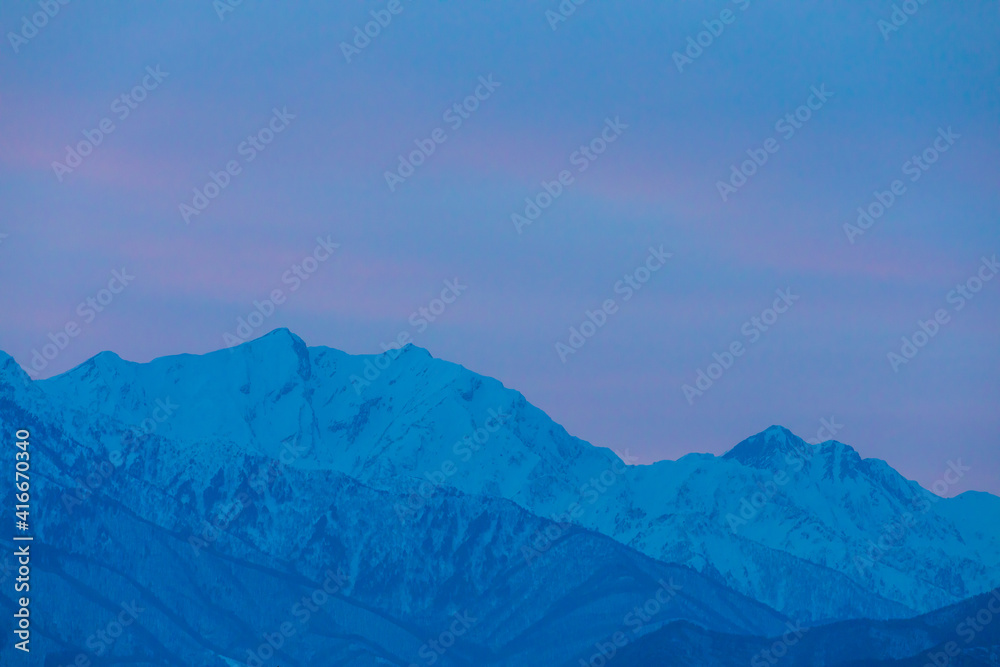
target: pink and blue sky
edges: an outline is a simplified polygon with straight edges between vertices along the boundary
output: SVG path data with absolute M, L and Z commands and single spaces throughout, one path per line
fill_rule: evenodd
M 652 461 L 701 450 L 718 453 L 774 423 L 810 439 L 833 417 L 841 440 L 930 487 L 957 460 L 972 468 L 946 495 L 973 489 L 1000 492 L 1000 280 L 988 281 L 959 311 L 946 297 L 1000 250 L 1000 13 L 996 2 L 925 2 L 896 31 L 884 31 L 894 3 L 588 2 L 551 28 L 558 1 L 455 3 L 400 0 L 401 11 L 347 62 L 341 46 L 390 2 L 292 4 L 246 0 L 221 16 L 210 0 L 186 2 L 66 4 L 28 39 L 13 38 L 39 9 L 38 2 L 4 2 L 0 19 L 0 274 L 4 283 L 0 346 L 27 368 L 52 334 L 74 320 L 81 330 L 37 376 L 58 374 L 107 349 L 136 362 L 180 352 L 208 353 L 282 281 L 282 275 L 328 236 L 341 247 L 256 332 L 287 326 L 309 343 L 369 354 L 407 330 L 418 346 L 517 388 L 575 435 Z M 692 406 L 681 390 L 734 341 L 749 342 L 740 329 L 787 288 L 800 297 Z M 609 297 L 621 307 L 565 364 L 554 347 Z M 575 181 L 519 235 L 510 218 L 565 168 Z M 915 356 L 895 372 L 886 357 L 940 308 L 951 317 Z M 850 244 L 843 228 L 898 178 L 907 188 L 876 223 Z M 716 184 L 773 136 L 781 147 L 725 202 Z M 242 171 L 187 225 L 178 209 L 233 159 Z M 440 127 L 448 138 L 393 192 L 384 174 Z M 613 287 L 661 245 L 674 256 L 626 303 Z M 57 175 L 52 165 L 107 117 L 116 126 L 72 172 Z M 123 267 L 136 278 L 88 323 L 76 309 Z M 422 332 L 408 321 L 455 277 L 469 288 Z M 608 117 L 628 126 L 583 173 L 571 161 L 575 151 L 599 135 Z M 276 107 L 296 116 L 250 163 L 237 147 L 268 124 Z M 959 136 L 914 183 L 903 172 L 903 164 L 932 145 L 941 127 Z M 774 125 L 822 85 L 833 94 L 787 139 Z M 725 10 L 733 20 L 680 72 L 673 57 Z M 491 75 L 500 85 L 454 130 L 443 115 Z M 167 76 L 121 119 L 116 98 L 141 84 L 149 66 Z

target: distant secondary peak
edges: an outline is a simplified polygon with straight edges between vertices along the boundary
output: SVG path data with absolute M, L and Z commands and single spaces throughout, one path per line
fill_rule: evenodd
M 245 346 L 251 349 L 279 347 L 302 349 L 306 349 L 306 345 L 301 338 L 286 328 L 277 328 L 255 339 L 242 343 L 241 347 Z
M 30 379 L 27 374 L 13 358 L 4 351 L 0 350 L 0 382 L 14 383 L 15 381 L 19 383 L 27 383 Z
M 782 460 L 787 454 L 800 453 L 809 446 L 806 442 L 782 426 L 774 425 L 765 430 L 742 441 L 726 453 L 722 458 L 735 459 L 746 465 L 765 468 L 770 467 L 776 458 Z
M 416 345 L 412 343 L 408 343 L 402 348 L 402 352 L 404 353 L 422 356 L 428 358 L 433 358 L 429 351 Z
M 48 382 L 64 376 L 72 381 L 102 382 L 106 376 L 116 374 L 128 363 L 117 354 L 110 351 L 101 351 L 65 373 L 43 381 Z
M 286 340 L 295 343 L 303 343 L 302 339 L 287 328 L 281 327 L 273 330 L 255 340 L 273 339 Z
M 266 372 L 274 372 L 274 367 L 268 364 L 280 364 L 284 360 L 290 360 L 295 371 L 304 378 L 308 378 L 311 373 L 311 366 L 309 349 L 301 338 L 286 328 L 278 328 L 260 337 L 244 343 L 232 349 L 244 352 L 255 368 L 265 369 Z

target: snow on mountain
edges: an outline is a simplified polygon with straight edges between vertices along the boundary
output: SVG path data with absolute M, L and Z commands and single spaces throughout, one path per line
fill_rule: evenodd
M 784 630 L 784 616 L 685 567 L 658 562 L 598 533 L 541 519 L 507 500 L 440 488 L 402 522 L 395 509 L 414 489 L 413 479 L 396 479 L 392 489 L 374 489 L 339 472 L 297 465 L 298 445 L 289 443 L 284 463 L 250 450 L 211 460 L 215 467 L 191 465 L 192 445 L 153 431 L 142 438 L 140 454 L 115 467 L 107 443 L 128 441 L 134 424 L 116 421 L 114 405 L 89 414 L 89 430 L 77 426 L 86 414 L 54 402 L 35 386 L 10 382 L 8 368 L 0 379 L 0 431 L 30 429 L 34 508 L 33 576 L 34 652 L 50 664 L 81 664 L 77 657 L 95 655 L 105 664 L 236 665 L 240 664 L 449 665 L 560 665 L 620 632 L 635 639 L 677 620 L 737 635 L 771 635 Z M 109 389 L 98 377 L 119 363 L 106 355 L 80 369 L 81 387 Z M 122 633 L 100 635 L 125 609 L 136 617 Z M 9 635 L 0 640 L 0 657 L 10 663 L 17 656 Z M 120 375 L 129 386 L 142 379 L 134 366 Z M 0 589 L 0 607 L 13 608 L 10 587 Z M 114 402 L 123 396 L 118 391 L 101 396 Z M 8 490 L 2 502 L 14 503 Z
M 295 443 L 295 469 L 339 471 L 375 488 L 388 489 L 409 478 L 417 491 L 393 507 L 398 520 L 407 521 L 447 485 L 467 494 L 508 498 L 537 515 L 594 529 L 663 562 L 685 564 L 790 616 L 815 622 L 859 617 L 892 618 L 927 611 L 990 589 L 1000 583 L 997 497 L 941 499 L 902 477 L 883 461 L 861 458 L 852 447 L 833 441 L 811 446 L 781 427 L 772 427 L 738 444 L 724 456 L 697 454 L 645 466 L 630 465 L 613 452 L 572 437 L 516 391 L 413 347 L 380 355 L 351 355 L 325 347 L 309 347 L 288 330 L 277 330 L 253 342 L 205 355 L 179 355 L 136 365 L 107 352 L 58 377 L 35 383 L 54 405 L 73 406 L 81 417 L 64 427 L 77 434 L 97 416 L 137 426 L 150 419 L 150 408 L 164 399 L 178 406 L 175 415 L 155 425 L 157 435 L 174 442 L 190 466 L 213 470 L 239 456 L 281 457 Z M 110 451 L 122 446 L 113 436 L 96 435 Z

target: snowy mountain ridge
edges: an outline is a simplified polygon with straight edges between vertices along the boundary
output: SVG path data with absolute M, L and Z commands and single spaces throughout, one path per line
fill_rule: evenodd
M 853 448 L 834 440 L 811 446 L 781 427 L 772 427 L 741 442 L 724 455 L 697 454 L 638 466 L 570 435 L 517 392 L 412 346 L 382 355 L 351 355 L 329 348 L 308 346 L 288 330 L 277 330 L 255 341 L 206 355 L 179 355 L 137 365 L 105 352 L 60 376 L 27 384 L 52 404 L 70 407 L 52 418 L 83 442 L 97 417 L 140 427 L 158 399 L 178 405 L 175 415 L 155 424 L 156 436 L 172 442 L 191 469 L 218 470 L 230 459 L 248 456 L 291 458 L 290 466 L 301 471 L 336 471 L 379 490 L 410 484 L 409 494 L 393 508 L 402 525 L 449 487 L 470 495 L 510 499 L 535 515 L 597 531 L 662 562 L 686 565 L 789 616 L 815 622 L 856 618 L 897 618 L 924 612 L 988 591 L 1000 583 L 1000 497 L 971 493 L 944 500 L 899 475 L 886 462 L 861 458 Z M 121 438 L 98 436 L 108 453 L 126 449 Z M 532 549 L 543 554 L 554 540 L 543 534 L 535 536 Z M 0 360 L 0 382 L 20 371 Z M 142 452 L 128 451 L 127 460 L 134 463 Z

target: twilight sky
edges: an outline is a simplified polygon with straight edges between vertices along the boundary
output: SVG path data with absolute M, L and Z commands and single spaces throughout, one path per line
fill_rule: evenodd
M 285 325 L 311 344 L 370 354 L 406 332 L 418 346 L 517 388 L 576 436 L 653 461 L 695 451 L 720 452 L 776 422 L 811 440 L 831 417 L 839 439 L 930 487 L 957 461 L 971 469 L 942 495 L 977 489 L 1000 493 L 1000 284 L 989 265 L 1000 251 L 1000 10 L 996 2 L 908 1 L 895 15 L 891 0 L 850 3 L 728 1 L 686 2 L 590 0 L 563 18 L 557 1 L 447 3 L 413 0 L 338 3 L 205 0 L 167 3 L 52 2 L 48 18 L 37 2 L 4 2 L 0 14 L 0 273 L 4 285 L 0 347 L 43 378 L 64 371 L 107 348 L 130 360 L 219 349 L 249 316 L 252 338 Z M 276 289 L 283 300 L 267 318 L 250 315 Z M 856 226 L 861 206 L 877 215 Z

